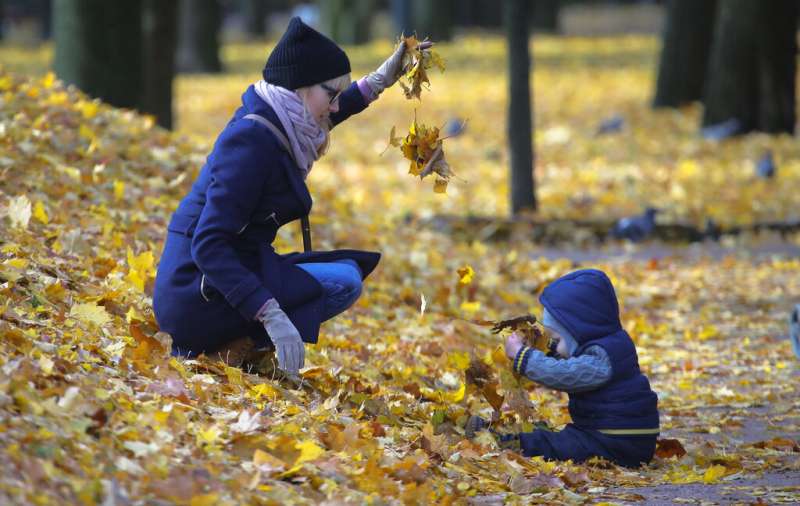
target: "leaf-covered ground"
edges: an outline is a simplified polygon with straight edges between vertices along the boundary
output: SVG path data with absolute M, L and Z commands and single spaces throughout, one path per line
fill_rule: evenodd
M 579 262 L 608 270 L 618 290 L 624 323 L 637 342 L 642 366 L 659 395 L 664 442 L 654 463 L 632 471 L 603 463 L 548 463 L 497 450 L 489 437 L 466 441 L 460 428 L 469 412 L 491 416 L 492 408 L 465 376 L 471 360 L 482 361 L 499 381 L 506 400 L 500 424 L 512 430 L 541 420 L 557 427 L 568 420 L 565 396 L 513 378 L 497 348 L 502 340 L 467 319 L 498 319 L 539 311 L 535 296 L 546 283 L 576 267 L 576 251 L 547 252 L 519 237 L 503 243 L 461 242 L 417 225 L 413 218 L 441 212 L 504 215 L 507 211 L 504 58 L 501 39 L 466 38 L 457 46 L 439 45 L 448 70 L 432 76 L 433 89 L 417 104 L 405 100 L 400 89 L 389 90 L 377 104 L 335 131 L 332 152 L 315 167 L 309 181 L 316 202 L 312 216 L 317 248 L 354 247 L 383 251 L 384 257 L 355 308 L 324 325 L 320 345 L 309 347 L 302 389 L 207 360 L 175 360 L 164 351 L 169 338 L 156 330 L 149 298 L 167 219 L 200 167 L 215 134 L 235 107 L 243 87 L 256 78 L 267 48 L 235 45 L 225 50 L 231 73 L 217 77 L 181 77 L 177 83 L 178 135 L 156 129 L 148 119 L 94 102 L 43 74 L 33 78 L 0 72 L 0 464 L 0 501 L 23 504 L 74 503 L 222 504 L 565 503 L 633 502 L 697 490 L 696 500 L 778 503 L 800 501 L 798 365 L 785 338 L 788 308 L 800 299 L 800 260 L 788 254 L 748 255 L 756 240 L 727 244 L 732 254 L 708 256 L 687 249 L 655 259 L 638 255 Z M 647 107 L 656 43 L 648 38 L 536 39 L 534 82 L 542 217 L 620 216 L 650 203 L 668 208 L 666 219 L 704 220 L 708 215 L 727 225 L 797 218 L 798 148 L 794 138 L 753 136 L 719 145 L 696 138 L 697 110 L 652 113 Z M 407 128 L 415 107 L 426 124 L 441 124 L 450 117 L 468 120 L 465 135 L 446 141 L 448 161 L 457 175 L 443 197 L 409 174 L 398 152 L 383 154 L 391 127 Z M 752 163 L 764 149 L 773 149 L 780 169 L 776 181 L 753 180 Z M 378 44 L 351 51 L 356 75 L 377 63 L 390 46 Z M 620 134 L 596 137 L 597 123 L 616 113 L 627 118 Z M 298 248 L 296 229 L 281 234 L 278 249 Z M 471 281 L 457 273 L 468 265 L 475 271 Z

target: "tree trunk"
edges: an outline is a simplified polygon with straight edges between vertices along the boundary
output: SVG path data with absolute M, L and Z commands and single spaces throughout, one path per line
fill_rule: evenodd
M 672 0 L 668 3 L 663 34 L 663 40 L 657 79 L 655 96 L 653 102 L 653 107 L 679 107 L 702 98 L 714 25 L 717 0 Z
M 417 38 L 421 40 L 427 37 L 434 41 L 447 41 L 452 39 L 456 5 L 454 0 L 412 0 L 412 10 L 413 30 L 417 33 Z
M 220 46 L 220 35 L 222 19 L 222 9 L 218 0 L 180 0 L 179 11 L 179 46 L 177 58 L 178 71 L 190 73 L 222 73 L 222 65 L 219 54 Z
M 133 108 L 138 106 L 142 81 L 141 0 L 129 0 L 122 2 L 99 0 L 54 0 L 54 31 L 55 43 L 54 66 L 57 75 L 66 82 L 75 85 L 90 96 L 97 97 L 117 107 Z
M 771 0 L 767 2 L 754 2 L 750 0 L 725 0 L 718 5 L 716 28 L 712 45 L 709 78 L 704 95 L 705 108 L 702 126 L 714 125 L 734 119 L 740 123 L 740 133 L 756 130 L 773 133 L 784 132 L 793 133 L 795 121 L 795 87 L 797 44 L 796 35 L 799 7 L 797 0 Z
M 265 35 L 265 23 L 268 10 L 267 4 L 267 0 L 241 0 L 242 12 L 245 22 L 245 28 L 248 35 L 254 38 L 263 38 Z
M 144 78 L 142 92 L 141 111 L 155 115 L 158 125 L 171 129 L 173 124 L 172 101 L 173 80 L 175 72 L 175 59 L 177 36 L 177 2 L 158 0 L 144 0 L 143 24 Z
M 39 22 L 40 36 L 42 40 L 50 40 L 52 36 L 52 4 L 51 0 L 36 0 L 33 7 L 35 15 Z M 3 2 L 0 0 L 0 4 Z
M 533 11 L 531 20 L 534 30 L 542 32 L 553 33 L 558 33 L 560 30 L 559 16 L 560 8 L 560 0 L 537 0 L 532 3 Z
M 331 39 L 340 44 L 356 45 L 368 42 L 370 37 L 370 27 L 373 10 L 373 0 L 322 0 L 319 2 L 320 10 L 321 26 L 323 33 L 327 34 Z
M 412 10 L 411 0 L 391 0 L 390 9 L 394 28 L 397 35 L 401 34 L 408 36 L 413 33 Z
M 455 21 L 458 26 L 476 27 L 485 28 L 501 28 L 503 23 L 502 10 L 495 4 L 481 0 L 463 0 L 457 3 Z
M 533 171 L 533 149 L 532 110 L 530 80 L 531 60 L 529 50 L 529 0 L 506 0 L 504 4 L 508 49 L 509 104 L 507 122 L 507 132 L 509 140 L 510 160 L 510 180 L 511 210 L 514 215 L 524 210 L 536 210 L 536 204 Z

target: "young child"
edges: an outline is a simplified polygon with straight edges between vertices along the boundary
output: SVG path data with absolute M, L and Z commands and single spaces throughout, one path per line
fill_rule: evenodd
M 613 286 L 606 274 L 599 270 L 585 269 L 565 275 L 545 288 L 539 299 L 544 309 L 542 324 L 553 342 L 557 342 L 556 353 L 565 359 L 551 358 L 540 351 L 525 346 L 517 333 L 508 337 L 505 344 L 506 355 L 513 361 L 514 370 L 534 381 L 569 394 L 569 410 L 572 420 L 561 432 L 555 432 L 539 429 L 532 432 L 499 436 L 502 447 L 518 449 L 526 456 L 542 456 L 549 460 L 569 460 L 579 462 L 598 456 L 624 466 L 635 467 L 652 460 L 659 431 L 659 419 L 656 394 L 652 391 L 648 380 L 640 371 L 634 343 L 621 325 L 618 304 Z M 473 416 L 467 424 L 468 435 L 487 427 L 487 422 Z

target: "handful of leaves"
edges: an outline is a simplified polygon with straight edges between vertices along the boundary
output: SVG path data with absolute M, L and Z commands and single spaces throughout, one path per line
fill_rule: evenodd
M 405 38 L 406 49 L 401 64 L 403 75 L 399 81 L 402 88 L 407 99 L 415 98 L 420 99 L 423 83 L 429 87 L 428 70 L 434 66 L 438 67 L 440 71 L 444 71 L 445 67 L 443 60 L 437 53 L 429 49 L 431 44 L 428 40 L 418 41 L 416 37 L 413 35 Z
M 496 322 L 492 328 L 492 332 L 496 334 L 509 329 L 518 333 L 518 335 L 522 336 L 526 346 L 539 350 L 545 353 L 549 352 L 549 340 L 538 326 L 536 317 L 532 315 L 525 315 L 514 318 Z
M 417 122 L 416 116 L 404 139 L 395 135 L 395 127 L 391 129 L 389 142 L 391 146 L 400 147 L 404 157 L 410 161 L 409 173 L 422 179 L 431 174 L 436 173 L 434 192 L 439 193 L 445 193 L 449 180 L 454 174 L 445 159 L 442 146 L 444 138 L 439 138 L 440 131 L 439 127 L 429 127 Z

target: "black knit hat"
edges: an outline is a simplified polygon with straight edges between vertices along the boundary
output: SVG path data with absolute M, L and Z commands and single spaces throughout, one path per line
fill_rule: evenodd
M 347 74 L 351 72 L 350 62 L 345 52 L 330 39 L 303 23 L 299 17 L 293 17 L 290 21 L 287 29 L 269 56 L 262 74 L 266 82 L 291 90 L 319 83 Z

